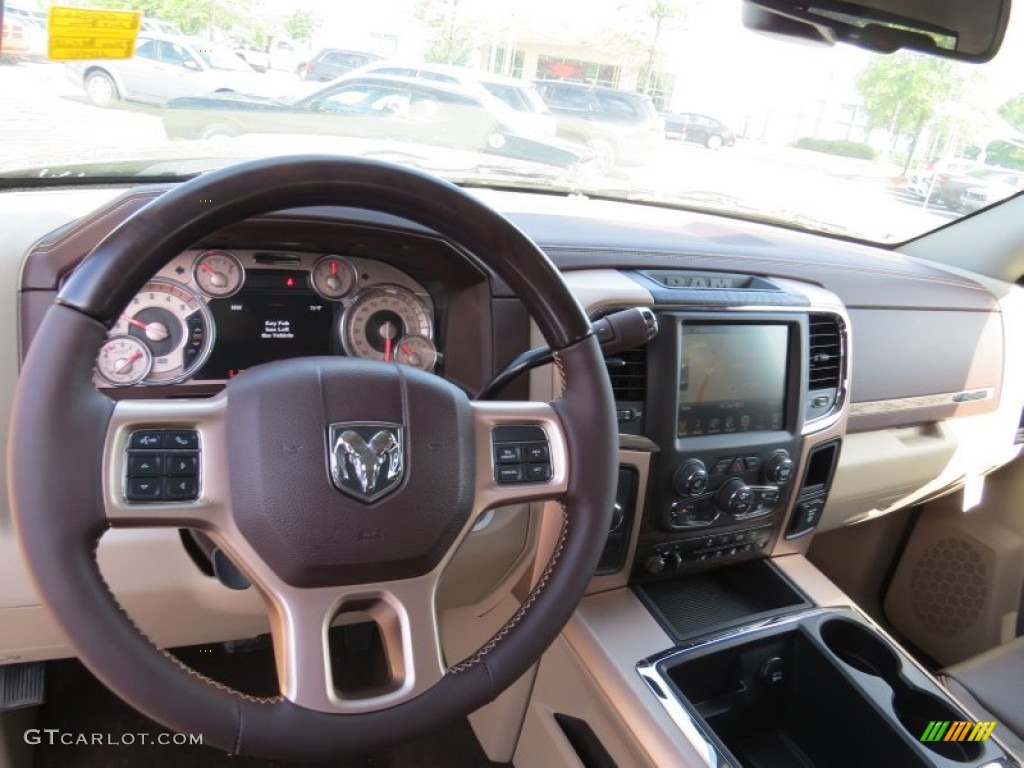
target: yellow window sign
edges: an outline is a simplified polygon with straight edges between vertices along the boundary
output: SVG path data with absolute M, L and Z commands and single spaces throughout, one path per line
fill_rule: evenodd
M 91 59 L 126 59 L 132 57 L 143 14 L 139 11 L 93 10 L 59 6 L 50 6 L 48 23 L 48 59 L 61 61 Z

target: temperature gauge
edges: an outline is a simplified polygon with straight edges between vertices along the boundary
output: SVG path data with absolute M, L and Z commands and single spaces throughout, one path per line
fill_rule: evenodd
M 101 349 L 97 359 L 96 372 L 105 383 L 119 387 L 137 384 L 147 377 L 152 367 L 153 359 L 148 347 L 139 339 L 129 336 L 114 336 L 109 339 Z
M 230 252 L 219 250 L 209 250 L 202 253 L 197 257 L 193 267 L 193 278 L 195 283 L 204 294 L 214 298 L 224 298 L 232 295 L 238 291 L 244 282 L 244 268 L 236 256 Z
M 394 357 L 397 362 L 427 371 L 431 371 L 437 363 L 438 355 L 435 345 L 429 338 L 419 335 L 409 335 L 401 339 L 396 346 Z
M 313 267 L 312 276 L 312 284 L 317 293 L 324 298 L 330 300 L 337 300 L 351 293 L 356 286 L 358 278 L 357 271 L 351 262 L 336 256 L 326 256 L 318 261 Z

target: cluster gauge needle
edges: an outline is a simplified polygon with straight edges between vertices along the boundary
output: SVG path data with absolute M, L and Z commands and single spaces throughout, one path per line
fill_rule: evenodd
M 164 324 L 157 322 L 146 323 L 122 314 L 121 319 L 131 325 L 139 328 L 144 331 L 147 338 L 153 341 L 165 341 L 170 335 L 167 328 Z

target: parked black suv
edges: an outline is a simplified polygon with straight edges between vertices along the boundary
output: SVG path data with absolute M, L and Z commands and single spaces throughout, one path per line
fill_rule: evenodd
M 618 165 L 638 165 L 647 162 L 652 152 L 664 139 L 664 126 L 649 97 L 644 95 L 600 86 L 557 80 L 537 80 L 536 84 L 538 91 L 556 117 L 558 124 L 558 135 L 589 146 L 595 151 L 597 169 L 602 170 Z
M 381 60 L 381 56 L 372 53 L 332 48 L 325 48 L 320 51 L 308 61 L 300 72 L 302 79 L 309 81 L 326 82 L 334 79 L 352 70 L 372 62 Z
M 667 138 L 678 138 L 686 141 L 700 143 L 710 149 L 718 149 L 724 146 L 733 146 L 735 142 L 735 137 L 732 131 L 723 123 L 716 119 L 705 115 L 692 113 L 679 113 L 666 116 L 664 122 L 665 134 Z

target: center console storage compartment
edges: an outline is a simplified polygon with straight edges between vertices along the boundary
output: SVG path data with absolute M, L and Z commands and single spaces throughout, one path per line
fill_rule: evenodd
M 800 766 L 858 767 L 865 766 L 956 766 L 1009 765 L 996 741 L 969 739 L 974 724 L 941 687 L 857 613 L 844 609 L 818 609 L 794 615 L 763 620 L 760 624 L 700 641 L 640 665 L 640 673 L 669 693 L 706 736 L 710 748 L 721 753 L 721 763 L 758 768 Z M 922 741 L 938 721 L 960 726 L 965 739 Z

